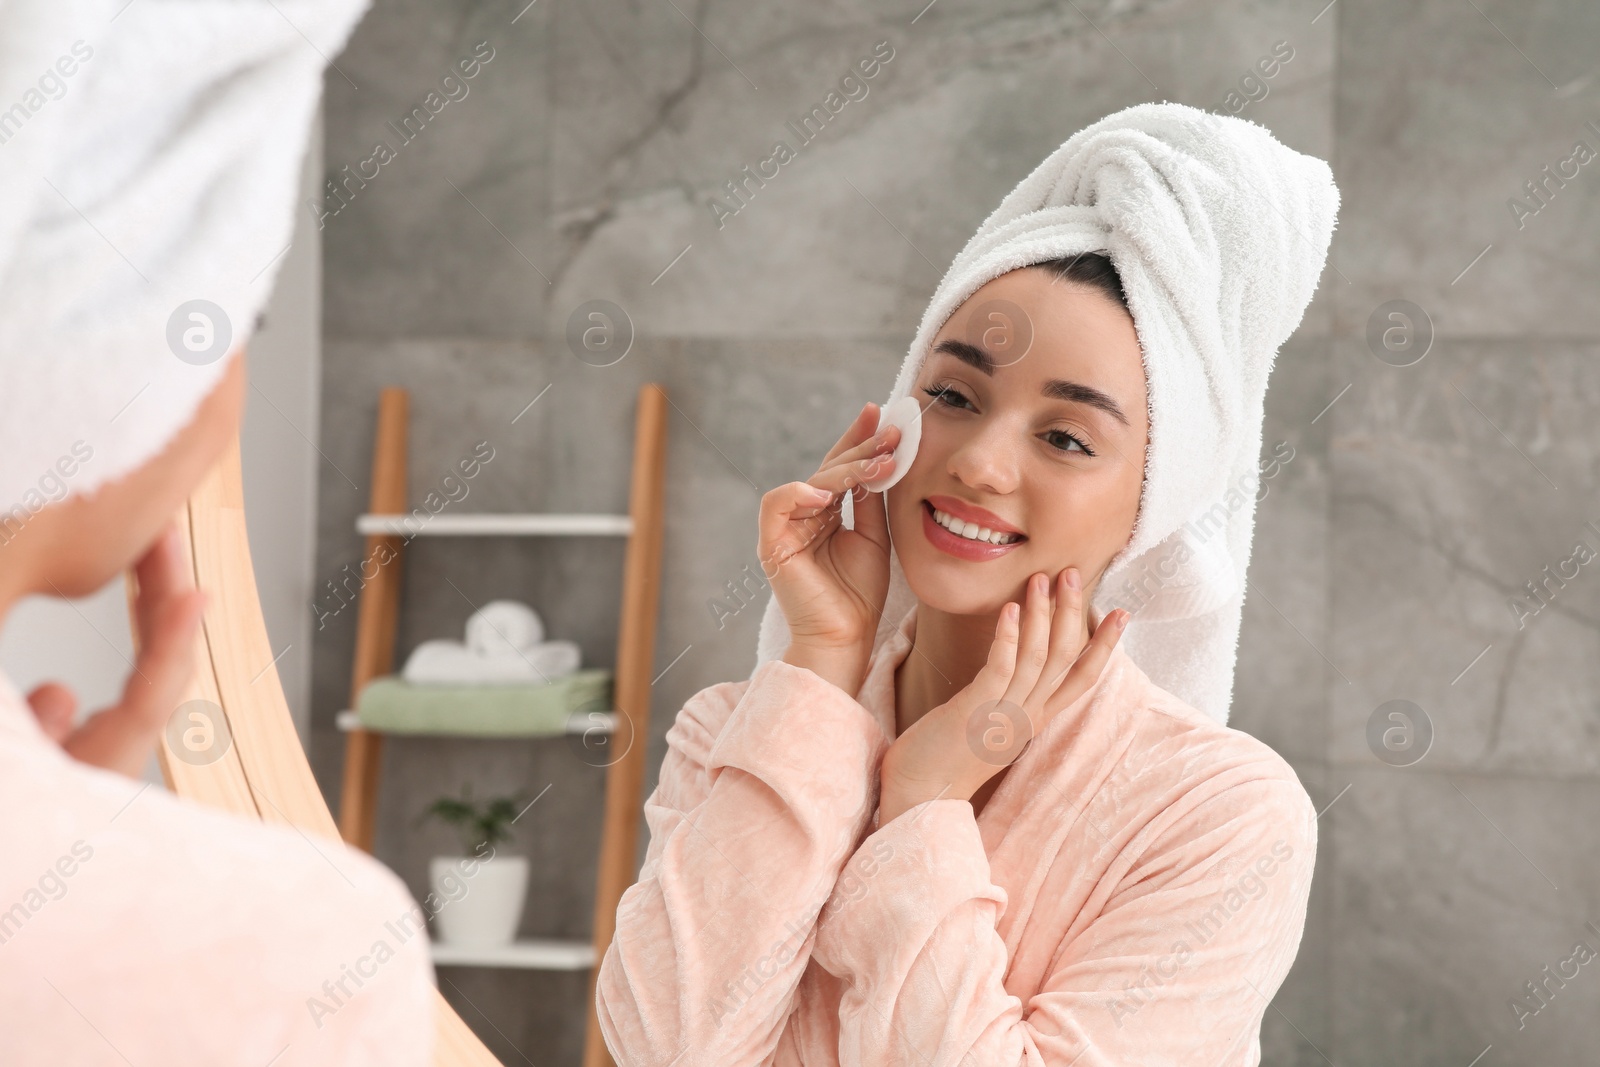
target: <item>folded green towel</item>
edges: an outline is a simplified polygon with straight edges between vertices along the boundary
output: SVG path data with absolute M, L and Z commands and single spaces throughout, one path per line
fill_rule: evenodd
M 588 668 L 548 683 L 500 685 L 413 685 L 394 675 L 375 678 L 362 689 L 356 709 L 362 728 L 389 733 L 508 737 L 564 735 L 569 718 L 576 712 L 611 711 L 611 672 Z

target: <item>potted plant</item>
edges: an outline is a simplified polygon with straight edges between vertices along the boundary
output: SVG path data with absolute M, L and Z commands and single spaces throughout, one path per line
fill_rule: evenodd
M 450 824 L 459 836 L 465 855 L 434 857 L 430 863 L 430 882 L 438 907 L 436 913 L 441 941 L 454 946 L 479 948 L 502 946 L 514 941 L 526 897 L 529 868 L 527 857 L 497 854 L 496 846 L 510 840 L 512 825 L 524 807 L 521 793 L 474 802 L 469 786 L 464 786 L 461 797 L 440 797 L 423 814 L 422 819 L 434 817 Z

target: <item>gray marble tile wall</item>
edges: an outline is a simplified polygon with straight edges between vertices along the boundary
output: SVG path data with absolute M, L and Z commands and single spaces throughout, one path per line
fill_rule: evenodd
M 1324 812 L 1311 913 L 1295 968 L 1265 1015 L 1263 1064 L 1354 1067 L 1593 1062 L 1600 1039 L 1600 977 L 1587 965 L 1534 1001 L 1524 986 L 1569 957 L 1600 909 L 1600 839 L 1588 805 L 1600 800 L 1600 580 L 1585 567 L 1536 602 L 1525 593 L 1597 535 L 1600 374 L 1596 177 L 1575 142 L 1600 150 L 1599 10 L 1580 2 L 1285 0 L 771 6 L 378 0 L 328 78 L 326 168 L 343 189 L 322 203 L 326 327 L 318 575 L 331 580 L 362 551 L 352 520 L 365 506 L 377 390 L 392 383 L 413 391 L 411 483 L 418 496 L 484 438 L 497 450 L 462 506 L 470 510 L 623 510 L 635 389 L 659 380 L 671 394 L 666 572 L 659 634 L 648 790 L 675 710 L 694 690 L 751 669 L 759 605 L 718 624 L 706 604 L 754 557 L 753 520 L 762 489 L 805 474 L 863 399 L 882 397 L 946 264 L 1003 194 L 1068 135 L 1111 110 L 1161 98 L 1240 113 L 1333 164 L 1345 202 L 1320 292 L 1272 375 L 1264 443 L 1294 448 L 1260 506 L 1232 721 L 1284 753 Z M 550 785 L 518 840 L 536 862 L 523 935 L 586 937 L 603 779 L 560 742 L 503 744 L 394 742 L 387 753 L 377 853 L 423 895 L 428 857 L 451 846 L 441 827 L 412 825 L 423 805 L 470 779 L 482 790 Z M 604 542 L 418 541 L 410 549 L 398 647 L 458 634 L 473 605 L 503 595 L 527 600 L 596 664 L 612 656 L 621 546 Z M 505 1063 L 577 1064 L 583 1036 L 584 976 L 441 968 L 440 988 Z M 354 610 L 329 617 L 314 641 L 313 763 L 329 796 L 338 795 Z M 886 40 L 893 54 L 855 99 L 742 205 L 726 189 L 853 67 Z M 637 333 L 626 359 L 608 368 L 580 363 L 564 342 L 569 315 L 591 298 L 617 302 Z M 1422 708 L 1435 737 L 1420 763 L 1390 767 L 1367 744 L 1373 712 L 1397 698 Z M 1379 307 L 1402 298 L 1424 309 L 1427 355 L 1407 367 L 1377 359 L 1367 337 Z M 1249 73 L 1282 40 L 1294 53 L 1268 81 Z M 396 128 L 433 90 L 444 103 L 403 137 Z M 464 94 L 441 83 L 457 62 L 477 60 Z

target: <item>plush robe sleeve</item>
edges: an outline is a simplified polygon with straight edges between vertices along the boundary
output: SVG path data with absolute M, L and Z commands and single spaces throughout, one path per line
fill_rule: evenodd
M 211 809 L 152 785 L 76 762 L 45 737 L 0 675 L 0 838 L 0 1043 L 0 1063 L 18 1067 L 97 1063 L 203 1067 L 421 1067 L 432 1063 L 435 1034 L 433 974 L 423 913 L 397 876 L 370 857 L 332 839 Z
M 815 961 L 849 985 L 841 1005 L 839 1067 L 978 1067 L 1121 1067 L 1135 1063 L 1149 1067 L 1230 1067 L 1254 1061 L 1262 1016 L 1293 962 L 1302 934 L 1316 845 L 1315 811 L 1298 780 L 1260 777 L 1229 786 L 1183 812 L 1153 835 L 1093 921 L 1062 945 L 1043 989 L 1025 1003 L 1005 990 L 1008 954 L 996 927 L 1008 900 L 994 883 L 970 802 L 951 799 L 932 800 L 907 811 L 865 839 L 857 855 L 864 874 L 845 900 L 830 901 L 814 949 Z
M 596 993 L 600 1029 L 614 1057 L 632 1067 L 675 1063 L 758 1064 L 773 1056 L 794 1004 L 796 988 L 810 958 L 817 915 L 831 894 L 843 864 L 861 841 L 876 807 L 879 763 L 889 743 L 877 721 L 856 699 L 809 670 L 775 660 L 762 665 L 748 681 L 704 689 L 683 707 L 669 732 L 659 783 L 644 806 L 651 841 L 638 880 L 621 899 L 614 938 L 600 965 Z

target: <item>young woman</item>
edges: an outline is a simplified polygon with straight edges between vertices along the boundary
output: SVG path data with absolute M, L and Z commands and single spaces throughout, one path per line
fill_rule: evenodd
M 1315 849 L 1315 811 L 1291 767 L 1260 741 L 1222 726 L 1153 685 L 1117 644 L 1126 611 L 1098 620 L 1085 610 L 1097 576 L 1129 536 L 1138 506 L 1148 430 L 1139 343 L 1108 260 L 1086 256 L 1011 272 L 983 286 L 971 301 L 1007 300 L 1027 313 L 1034 335 L 1027 357 L 1006 365 L 967 344 L 951 316 L 916 383 L 927 404 L 916 461 L 880 507 L 858 488 L 855 531 L 840 528 L 838 496 L 877 472 L 899 439 L 868 404 L 810 479 L 773 489 L 761 501 L 760 554 L 794 638 L 782 660 L 697 694 L 676 718 L 658 788 L 645 809 L 652 837 L 640 881 L 627 892 L 597 986 L 603 1031 L 620 1064 L 806 1064 L 1190 1064 L 1217 1067 L 1256 1063 L 1259 1021 L 1299 947 Z M 893 640 L 871 650 L 889 579 L 890 539 L 918 601 Z
M 1315 290 L 1338 201 L 1327 164 L 1288 150 L 1257 126 L 1166 103 L 1127 109 L 1077 133 L 1004 200 L 954 262 L 929 306 L 894 391 L 924 405 L 915 459 L 885 494 L 866 491 L 892 465 L 901 434 L 868 403 L 809 479 L 772 489 L 761 501 L 758 544 L 786 644 L 764 631 L 759 666 L 747 681 L 718 684 L 693 696 L 670 727 L 659 784 L 644 809 L 652 837 L 639 880 L 624 896 L 596 985 L 600 1027 L 619 1063 L 872 1067 L 1254 1066 L 1262 1017 L 1299 948 L 1316 849 L 1315 809 L 1291 767 L 1264 743 L 1225 726 L 1253 506 L 1247 487 L 1257 465 L 1266 371 Z M 1136 610 L 1090 611 L 1108 576 L 1126 583 L 1131 559 L 1153 586 Z M 849 493 L 854 528 L 839 514 Z
M 12 524 L 0 549 L 0 622 L 24 595 L 86 597 L 132 565 L 138 574 L 138 654 L 119 702 L 76 723 L 76 696 L 64 686 L 49 682 L 24 696 L 0 674 L 0 851 L 0 1060 L 9 1065 L 120 1062 L 178 1065 L 409 1065 L 432 1063 L 432 971 L 423 937 L 399 943 L 383 924 L 409 919 L 418 907 L 396 875 L 364 854 L 329 840 L 315 844 L 290 827 L 246 820 L 137 781 L 188 691 L 203 601 L 185 570 L 175 513 L 239 432 L 246 386 L 245 356 L 235 350 L 215 386 L 181 424 L 143 412 L 167 441 L 158 454 L 136 465 L 102 447 L 90 459 L 121 474 L 89 495 L 72 495 Z M 29 411 L 0 399 L 0 418 L 64 421 L 94 407 L 57 397 L 51 411 Z M 143 353 L 129 352 L 123 366 L 146 366 Z
M 0 671 L 0 1062 L 9 1067 L 103 1064 L 224 1067 L 432 1067 L 435 1035 L 433 974 L 425 937 L 396 937 L 420 912 L 401 879 L 370 857 L 335 840 L 316 841 L 269 811 L 265 822 L 239 817 L 139 780 L 165 736 L 200 743 L 201 753 L 168 742 L 167 758 L 237 758 L 183 708 L 205 692 L 193 682 L 204 603 L 187 565 L 178 518 L 186 501 L 238 437 L 248 387 L 244 351 L 292 230 L 302 160 L 326 66 L 366 6 L 366 0 L 108 5 L 0 3 L 0 79 L 12 99 L 44 72 L 72 78 L 70 96 L 9 131 L 0 176 L 6 210 L 0 234 L 0 576 L 0 624 L 25 597 L 84 598 L 135 569 L 135 655 L 118 701 L 84 717 L 67 687 L 49 682 L 24 694 Z M 109 642 L 86 620 L 75 645 Z

